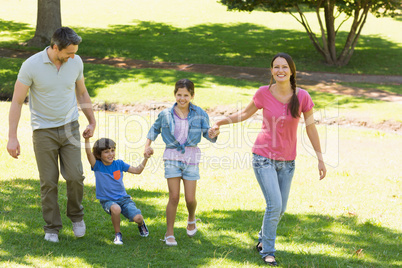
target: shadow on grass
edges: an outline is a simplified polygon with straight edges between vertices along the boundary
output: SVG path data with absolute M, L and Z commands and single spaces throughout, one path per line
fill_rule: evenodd
M 198 225 L 200 230 L 195 238 L 189 239 L 186 235 L 185 229 L 186 211 L 182 197 L 178 212 L 175 233 L 179 246 L 168 248 L 159 239 L 163 237 L 166 228 L 164 214 L 165 203 L 154 202 L 162 198 L 167 199 L 167 193 L 147 191 L 139 189 L 128 189 L 128 193 L 132 196 L 148 221 L 150 233 L 149 238 L 141 238 L 136 227 L 122 219 L 122 231 L 124 235 L 124 246 L 118 247 L 112 244 L 113 230 L 110 218 L 102 209 L 95 197 L 95 187 L 85 186 L 84 204 L 87 235 L 79 240 L 74 237 L 69 219 L 65 215 L 66 198 L 65 194 L 66 186 L 63 180 L 60 181 L 59 201 L 64 227 L 60 234 L 60 242 L 55 244 L 43 240 L 43 222 L 41 214 L 39 180 L 16 179 L 0 182 L 0 214 L 2 221 L 0 229 L 2 262 L 18 265 L 37 266 L 38 259 L 43 264 L 65 266 L 74 265 L 78 260 L 84 265 L 102 267 L 155 266 L 174 267 L 205 265 L 218 265 L 224 261 L 234 266 L 249 265 L 264 265 L 254 247 L 263 216 L 263 211 L 237 210 L 214 210 L 197 214 L 203 220 Z M 283 266 L 298 267 L 355 267 L 359 266 L 372 267 L 397 267 L 399 257 L 400 233 L 369 222 L 359 223 L 355 217 L 335 217 L 311 214 L 286 214 L 279 225 L 277 241 L 278 247 L 283 248 L 276 253 Z M 360 255 L 354 253 L 359 249 L 364 249 Z
M 89 29 L 85 28 L 77 29 L 82 36 L 84 41 L 80 49 L 83 55 L 99 57 L 124 57 L 136 59 L 183 63 L 202 63 L 239 66 L 268 67 L 272 56 L 281 51 L 289 53 L 294 59 L 299 70 L 312 71 L 327 71 L 349 73 L 364 73 L 369 70 L 374 73 L 398 74 L 395 68 L 400 65 L 399 45 L 377 36 L 362 36 L 350 63 L 342 68 L 327 66 L 319 53 L 315 51 L 306 33 L 302 31 L 288 30 L 273 30 L 263 26 L 249 23 L 217 24 L 202 24 L 186 28 L 180 28 L 167 24 L 148 21 L 134 21 L 132 25 L 112 25 L 107 29 Z M 337 36 L 337 47 L 340 51 L 347 37 L 348 32 L 340 32 Z M 385 65 L 375 59 L 385 58 L 389 59 L 388 64 Z

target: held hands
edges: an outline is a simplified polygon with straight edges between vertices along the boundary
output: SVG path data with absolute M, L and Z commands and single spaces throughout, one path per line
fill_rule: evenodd
M 146 148 L 145 147 L 144 154 L 144 158 L 149 159 L 154 152 L 152 148 L 150 147 Z
M 12 138 L 11 140 L 10 138 L 7 144 L 7 150 L 10 155 L 14 158 L 18 159 L 18 157 L 20 154 L 20 146 L 19 142 L 17 138 Z
M 83 138 L 88 139 L 93 136 L 95 128 L 95 127 L 96 126 L 91 124 L 87 126 L 83 133 Z
M 210 138 L 212 139 L 216 137 L 220 134 L 219 126 L 215 124 L 215 125 L 208 130 L 209 139 Z

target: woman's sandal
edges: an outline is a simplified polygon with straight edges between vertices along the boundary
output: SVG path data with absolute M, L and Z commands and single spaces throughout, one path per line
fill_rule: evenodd
M 165 236 L 163 240 L 161 238 L 161 241 L 163 241 L 167 244 L 165 245 L 172 246 L 177 246 L 177 240 L 176 242 L 175 238 L 172 234 L 172 236 L 167 236 L 167 237 Z M 167 240 L 170 238 L 173 238 L 175 241 L 171 242 Z
M 196 222 L 198 221 L 202 221 L 199 219 L 197 219 L 193 221 L 189 221 L 188 220 L 187 225 L 191 224 L 195 224 L 195 228 L 192 230 L 188 230 L 186 227 L 187 235 L 190 237 L 196 236 L 194 235 L 197 233 L 197 229 Z
M 258 242 L 256 246 L 256 249 L 259 253 L 262 249 L 262 243 L 260 242 Z
M 271 266 L 276 266 L 278 265 L 276 261 L 274 256 L 271 256 L 269 255 L 263 258 L 263 259 L 265 263 Z M 268 261 L 267 258 L 269 259 Z M 271 257 L 269 258 L 267 257 Z

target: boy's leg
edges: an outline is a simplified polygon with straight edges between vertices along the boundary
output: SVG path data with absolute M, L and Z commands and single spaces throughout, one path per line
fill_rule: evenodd
M 187 180 L 183 179 L 184 189 L 186 204 L 188 211 L 189 215 L 188 217 L 188 221 L 191 222 L 195 220 L 195 213 L 197 204 L 196 197 L 196 189 L 197 181 L 195 180 Z M 194 230 L 195 228 L 195 224 L 189 224 L 187 228 L 189 230 Z
M 140 214 L 136 214 L 138 215 L 134 216 L 133 221 L 139 225 L 137 226 L 141 226 L 143 224 L 144 220 L 142 215 Z
M 120 217 L 121 209 L 119 205 L 115 203 L 110 208 L 110 212 L 111 218 L 115 232 L 115 233 L 119 233 L 120 231 Z
M 181 177 L 174 177 L 176 178 L 171 178 L 167 179 L 167 181 L 169 192 L 169 200 L 166 209 L 166 216 L 167 226 L 166 237 L 169 236 L 173 236 L 174 234 L 174 225 L 177 211 L 177 207 L 179 202 L 180 196 L 180 185 Z M 169 242 L 174 242 L 173 239 L 170 239 Z

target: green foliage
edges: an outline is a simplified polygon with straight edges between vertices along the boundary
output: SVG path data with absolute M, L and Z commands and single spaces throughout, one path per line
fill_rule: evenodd
M 362 29 L 366 22 L 368 13 L 371 12 L 377 16 L 386 15 L 394 15 L 396 9 L 400 7 L 400 0 L 385 1 L 381 0 L 375 1 L 360 1 L 338 0 L 332 1 L 290 0 L 228 0 L 220 0 L 222 4 L 228 6 L 228 10 L 233 10 L 246 11 L 250 12 L 256 9 L 261 9 L 276 12 L 288 12 L 304 27 L 316 51 L 320 53 L 328 64 L 338 66 L 344 66 L 348 64 L 353 54 L 361 33 Z M 338 28 L 351 17 L 352 23 L 347 36 L 340 48 L 337 48 L 336 39 Z M 318 38 L 316 33 L 311 28 L 311 24 L 305 15 L 306 11 L 303 8 L 307 8 L 316 13 L 320 31 L 321 38 Z M 344 14 L 346 18 L 342 19 L 340 23 L 335 24 L 336 19 L 339 18 L 340 14 Z M 321 16 L 325 17 L 322 20 Z
M 264 10 L 274 12 L 290 12 L 299 6 L 302 7 L 307 7 L 313 11 L 317 8 L 323 8 L 330 2 L 328 1 L 304 0 L 220 0 L 219 2 L 227 6 L 229 10 L 247 11 L 250 12 L 257 9 L 260 10 Z M 349 16 L 353 16 L 356 9 L 369 8 L 371 12 L 377 16 L 395 15 L 395 11 L 399 8 L 401 4 L 399 0 L 387 0 L 365 1 L 343 0 L 330 1 L 331 5 L 335 6 L 340 13 L 344 13 Z

